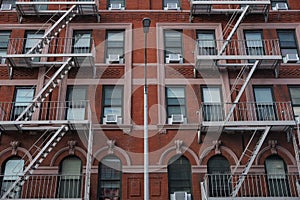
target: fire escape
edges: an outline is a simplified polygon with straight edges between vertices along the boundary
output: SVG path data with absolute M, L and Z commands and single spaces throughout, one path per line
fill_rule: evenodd
M 200 138 L 202 132 L 216 132 L 220 135 L 225 132 L 248 132 L 252 134 L 235 168 L 231 171 L 231 175 L 227 177 L 230 187 L 225 196 L 212 196 L 209 191 L 207 182 L 212 181 L 207 179 L 201 183 L 201 187 L 202 199 L 214 199 L 245 198 L 248 194 L 243 194 L 242 187 L 248 187 L 250 190 L 248 173 L 256 158 L 267 136 L 270 131 L 278 131 L 289 132 L 295 125 L 292 107 L 289 102 L 273 102 L 271 106 L 254 102 L 239 102 L 254 72 L 258 70 L 273 70 L 276 78 L 278 75 L 278 68 L 282 59 L 278 39 L 256 40 L 236 39 L 235 34 L 243 20 L 250 15 L 263 16 L 265 21 L 267 21 L 269 8 L 271 3 L 270 0 L 253 0 L 249 1 L 241 0 L 210 0 L 206 1 L 198 0 L 191 0 L 190 21 L 199 16 L 221 15 L 224 14 L 232 16 L 223 30 L 222 36 L 226 39 L 220 38 L 205 41 L 209 48 L 205 48 L 199 39 L 196 46 L 195 69 L 201 73 L 202 70 L 213 70 L 218 71 L 221 75 L 224 70 L 240 70 L 234 82 L 231 86 L 230 93 L 225 102 L 209 103 L 202 103 L 199 113 L 199 124 L 198 138 Z M 260 192 L 257 197 L 266 197 L 266 193 Z M 297 146 L 297 160 L 299 165 L 299 151 Z M 211 43 L 215 45 L 213 51 Z M 241 165 L 242 161 L 246 164 Z
M 37 82 L 41 79 L 44 82 L 40 90 L 36 92 L 31 102 L 25 102 L 22 109 L 16 117 L 12 117 L 13 108 L 18 103 L 1 103 L 0 111 L 1 109 L 0 128 L 1 132 L 18 131 L 29 131 L 44 132 L 42 136 L 35 142 L 29 150 L 32 155 L 32 160 L 25 161 L 25 168 L 18 177 L 2 195 L 0 199 L 17 198 L 16 194 L 20 192 L 22 187 L 30 178 L 36 170 L 66 133 L 75 130 L 79 133 L 84 135 L 87 148 L 87 159 L 84 186 L 84 199 L 89 199 L 90 185 L 90 176 L 93 136 L 90 105 L 88 101 L 80 102 L 67 102 L 49 101 L 49 97 L 54 89 L 60 86 L 60 83 L 65 79 L 72 68 L 77 68 L 81 67 L 94 69 L 94 51 L 89 49 L 72 48 L 75 38 L 62 38 L 59 33 L 66 28 L 70 22 L 77 17 L 88 16 L 95 17 L 99 23 L 100 18 L 96 1 L 26 1 L 21 0 L 16 2 L 16 8 L 20 22 L 27 17 L 48 17 L 49 19 L 41 29 L 47 29 L 43 35 L 39 34 L 31 38 L 31 48 L 25 52 L 24 48 L 27 38 L 10 38 L 6 60 L 9 70 L 9 76 L 13 80 L 14 70 L 22 68 L 38 68 L 42 67 L 46 68 L 49 73 L 45 73 Z M 79 110 L 82 116 L 79 117 L 76 115 Z M 92 44 L 92 38 L 89 39 Z

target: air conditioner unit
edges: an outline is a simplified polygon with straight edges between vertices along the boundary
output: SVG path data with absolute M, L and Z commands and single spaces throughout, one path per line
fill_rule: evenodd
M 191 200 L 191 194 L 186 193 L 188 192 L 183 192 L 181 191 L 179 192 L 174 192 L 174 193 L 170 195 L 170 199 L 173 200 Z
M 167 3 L 167 7 L 165 7 L 165 10 L 179 10 L 178 4 L 176 3 Z
M 118 118 L 116 114 L 107 114 L 105 117 L 105 124 L 116 124 L 118 122 Z
M 108 57 L 108 63 L 120 63 L 120 55 L 116 54 L 109 54 Z
M 1 4 L 1 8 L 0 9 L 3 10 L 11 10 L 12 8 L 12 4 Z
M 120 3 L 114 3 L 110 4 L 109 10 L 121 10 L 122 6 Z
M 5 57 L 1 57 L 0 55 L 1 64 L 5 64 L 6 60 L 6 58 Z
M 299 61 L 299 57 L 298 54 L 285 54 L 287 55 L 283 58 L 283 62 L 286 63 L 297 63 Z
M 286 3 L 280 2 L 282 3 L 276 3 L 275 8 L 275 10 L 288 10 L 288 6 L 287 3 Z
M 172 116 L 171 114 L 170 124 L 173 124 L 184 123 L 184 118 L 183 114 L 173 114 Z
M 166 63 L 182 63 L 182 61 L 181 54 L 169 54 L 169 55 L 166 59 Z

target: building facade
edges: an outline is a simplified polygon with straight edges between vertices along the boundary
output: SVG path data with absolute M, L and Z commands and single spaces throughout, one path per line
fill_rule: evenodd
M 71 1 L 43 0 L 36 1 L 22 0 L 2 0 L 0 12 L 0 174 L 1 199 L 50 199 L 139 200 L 144 198 L 144 112 L 144 67 L 147 62 L 149 150 L 149 184 L 151 200 L 272 199 L 300 199 L 299 127 L 300 103 L 300 63 L 299 59 L 300 35 L 300 5 L 297 0 L 143 0 Z M 142 20 L 146 17 L 151 19 L 150 29 L 146 36 L 143 30 Z M 147 61 L 143 60 L 146 47 Z M 147 35 L 147 43 L 143 42 Z

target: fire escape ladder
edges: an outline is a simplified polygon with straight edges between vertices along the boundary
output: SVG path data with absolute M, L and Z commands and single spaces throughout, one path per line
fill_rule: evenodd
M 243 84 L 240 89 L 238 94 L 233 102 L 233 103 L 227 115 L 226 114 L 225 122 L 229 121 L 230 118 L 234 110 L 242 95 L 253 74 L 258 65 L 259 65 L 260 61 L 258 60 L 256 60 L 254 64 L 251 68 L 251 69 L 243 83 Z M 241 76 L 245 73 L 245 69 L 242 69 L 241 72 L 244 72 L 239 74 L 236 81 L 238 81 L 243 77 Z M 231 89 L 235 89 L 236 86 L 235 86 Z
M 232 22 L 233 24 L 235 20 L 232 20 L 228 23 L 231 23 L 225 26 L 229 27 L 233 27 L 231 31 L 227 37 L 225 41 L 218 54 L 218 55 L 222 55 L 225 51 L 227 46 L 231 40 L 233 36 L 237 30 L 239 26 L 244 18 L 249 8 L 249 5 L 247 5 L 241 9 L 243 9 L 243 11 L 238 19 L 234 25 L 235 26 L 233 26 Z
M 53 149 L 65 134 L 68 130 L 68 126 L 66 125 L 61 125 L 63 126 L 59 127 L 47 142 L 47 143 L 39 148 L 38 149 L 39 151 L 26 168 L 18 178 L 18 179 L 14 181 L 8 189 L 3 195 L 0 199 L 9 199 L 14 198 L 16 194 L 20 191 L 25 182 L 29 177 L 39 166 L 47 156 Z
M 297 133 L 292 133 L 293 144 L 295 153 L 295 157 L 297 164 L 298 170 L 299 176 L 300 174 L 300 152 L 299 148 L 300 142 L 300 134 L 299 123 L 297 123 Z
M 52 39 L 58 36 L 58 35 L 74 17 L 78 14 L 79 10 L 78 9 L 78 5 L 73 5 L 65 14 L 61 16 L 59 20 L 55 22 L 51 28 L 44 34 L 40 41 L 31 48 L 27 53 L 28 54 L 37 54 L 42 53 L 42 48 L 43 50 L 44 46 L 49 44 Z
M 25 120 L 25 121 L 29 120 L 36 109 L 40 107 L 40 103 L 44 101 L 49 95 L 57 86 L 68 73 L 71 68 L 75 65 L 72 58 L 68 58 L 65 62 L 54 74 L 51 78 L 44 86 L 35 97 L 32 101 L 23 111 L 16 120 L 17 121 Z
M 264 131 L 262 135 L 260 137 L 256 145 L 253 150 L 254 151 L 251 151 L 247 148 L 244 151 L 242 155 L 242 156 L 246 156 L 249 151 L 250 153 L 249 158 L 245 167 L 242 172 L 242 173 L 236 183 L 231 194 L 232 197 L 236 197 L 236 196 L 238 193 L 251 167 L 261 147 L 264 142 L 267 135 L 271 127 L 270 126 L 266 126 Z M 252 139 L 251 139 L 248 144 L 247 146 L 248 148 L 249 147 L 249 143 L 251 143 Z

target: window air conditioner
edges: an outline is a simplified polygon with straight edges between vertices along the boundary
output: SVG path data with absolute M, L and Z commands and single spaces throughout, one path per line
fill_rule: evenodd
M 166 59 L 166 63 L 181 63 L 182 61 L 181 54 L 169 54 L 169 55 Z
M 287 55 L 283 58 L 283 62 L 286 63 L 297 63 L 299 60 L 298 54 L 285 54 Z
M 276 3 L 275 8 L 275 10 L 288 10 L 288 6 L 287 3 Z
M 173 114 L 172 116 L 171 114 L 171 118 L 170 122 L 171 124 L 182 123 L 184 122 L 184 119 L 183 114 Z
M 116 124 L 118 120 L 117 115 L 115 114 L 107 114 L 105 117 L 105 124 Z
M 167 10 L 178 10 L 179 8 L 177 3 L 167 3 L 166 11 Z
M 120 55 L 116 54 L 109 54 L 108 59 L 108 63 L 120 63 Z
M 191 194 L 189 194 L 186 192 L 174 192 L 174 193 L 170 195 L 170 199 L 173 200 L 191 200 Z
M 0 55 L 1 64 L 5 64 L 6 60 L 6 58 L 5 57 L 1 57 Z
M 121 4 L 117 3 L 113 3 L 111 4 L 110 5 L 109 10 L 121 10 L 122 6 Z
M 1 4 L 1 10 L 11 10 L 12 8 L 12 4 Z

